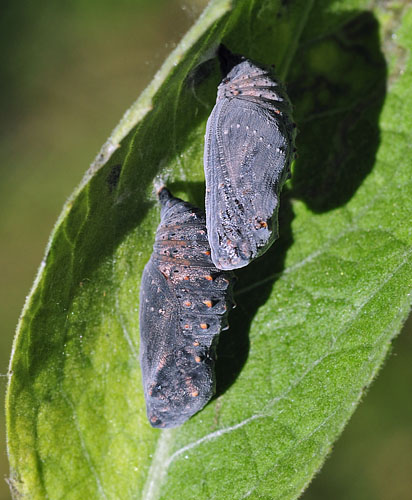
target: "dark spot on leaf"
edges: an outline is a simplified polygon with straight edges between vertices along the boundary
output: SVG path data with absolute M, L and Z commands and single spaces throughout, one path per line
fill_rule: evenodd
M 108 183 L 110 193 L 114 192 L 113 191 L 116 187 L 119 181 L 122 166 L 121 164 L 117 164 L 112 167 L 108 175 L 107 180 L 107 185 Z

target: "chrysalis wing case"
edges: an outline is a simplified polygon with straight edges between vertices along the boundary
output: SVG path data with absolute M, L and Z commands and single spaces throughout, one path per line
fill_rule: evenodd
M 158 194 L 162 207 L 160 224 L 157 230 L 153 253 L 143 272 L 140 296 L 140 358 L 148 419 L 153 427 L 174 427 L 181 424 L 204 407 L 214 393 L 215 387 L 214 369 L 219 333 L 228 326 L 227 316 L 232 304 L 233 273 L 219 270 L 212 264 L 206 230 L 204 212 L 181 200 L 172 196 L 166 188 L 162 188 Z
M 233 54 L 221 45 L 219 52 L 222 69 L 226 76 L 219 85 L 216 103 L 208 120 L 205 139 L 204 165 L 206 181 L 206 222 L 213 263 L 220 269 L 233 269 L 245 266 L 268 249 L 278 236 L 278 215 L 279 197 L 282 186 L 290 174 L 290 164 L 293 156 L 296 131 L 291 114 L 291 104 L 282 85 L 272 77 L 267 69 L 263 69 L 244 57 Z

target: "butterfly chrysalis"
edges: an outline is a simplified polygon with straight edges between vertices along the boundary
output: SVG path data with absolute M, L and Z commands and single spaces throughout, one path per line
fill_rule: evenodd
M 279 197 L 282 186 L 290 174 L 290 166 L 294 151 L 295 127 L 291 114 L 291 104 L 281 83 L 274 79 L 269 70 L 260 67 L 245 57 L 233 54 L 222 45 L 218 51 L 224 76 L 218 88 L 216 103 L 208 120 L 205 139 L 204 165 L 206 181 L 206 222 L 213 263 L 220 269 L 232 269 L 244 267 L 267 250 L 278 236 L 278 217 Z
M 174 427 L 181 424 L 204 407 L 214 393 L 216 348 L 220 331 L 228 327 L 227 316 L 233 303 L 232 298 L 233 273 L 219 270 L 212 264 L 206 230 L 204 212 L 181 200 L 172 196 L 165 187 L 158 192 L 161 205 L 161 221 L 157 231 L 152 255 L 143 272 L 140 295 L 140 358 L 148 419 L 153 427 Z

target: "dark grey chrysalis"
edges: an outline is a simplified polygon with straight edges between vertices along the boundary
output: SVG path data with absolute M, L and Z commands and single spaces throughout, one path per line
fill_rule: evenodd
M 222 45 L 218 52 L 223 73 L 226 75 L 218 87 L 217 100 L 207 123 L 205 139 L 204 164 L 206 183 L 206 222 L 213 264 L 220 269 L 232 269 L 244 267 L 267 250 L 278 236 L 278 220 L 279 197 L 282 186 L 290 175 L 290 166 L 293 156 L 296 131 L 292 118 L 292 107 L 284 88 L 268 71 L 242 56 L 233 54 Z
M 206 229 L 204 212 L 181 200 L 172 196 L 165 187 L 158 192 L 161 205 L 161 221 L 157 231 L 152 255 L 143 272 L 140 293 L 140 359 L 147 413 L 150 424 L 154 427 L 174 427 L 183 423 L 205 406 L 215 392 L 215 370 L 216 348 L 220 331 L 228 327 L 227 317 L 232 304 L 233 273 L 219 270 L 212 263 Z

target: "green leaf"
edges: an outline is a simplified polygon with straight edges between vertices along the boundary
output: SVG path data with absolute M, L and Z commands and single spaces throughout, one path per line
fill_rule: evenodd
M 8 445 L 13 489 L 17 498 L 114 499 L 296 499 L 321 464 L 383 361 L 410 308 L 412 277 L 411 243 L 412 195 L 410 168 L 411 147 L 412 67 L 408 52 L 412 45 L 412 11 L 405 2 L 375 2 L 371 11 L 367 0 L 334 1 L 214 0 L 175 50 L 138 101 L 131 107 L 64 208 L 55 227 L 37 277 L 23 311 L 13 349 L 7 398 Z M 222 39 L 232 50 L 266 64 L 275 64 L 279 75 L 286 80 L 300 131 L 293 177 L 281 199 L 280 238 L 266 255 L 238 273 L 237 308 L 231 314 L 231 330 L 222 334 L 219 350 L 217 397 L 182 427 L 161 431 L 150 428 L 146 419 L 138 358 L 138 298 L 140 275 L 149 257 L 160 214 L 152 188 L 154 178 L 160 174 L 174 193 L 201 206 L 204 193 L 202 158 L 205 123 L 213 105 L 220 76 L 214 51 Z

